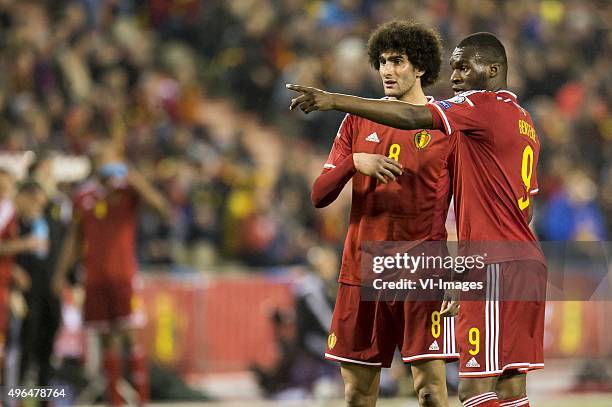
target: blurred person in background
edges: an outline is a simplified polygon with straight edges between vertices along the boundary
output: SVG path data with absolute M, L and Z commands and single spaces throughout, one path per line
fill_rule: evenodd
M 14 247 L 14 240 L 17 235 L 17 226 L 13 199 L 14 179 L 13 174 L 6 169 L 0 167 L 0 384 L 4 384 L 4 368 L 6 345 L 8 335 L 9 305 L 9 293 L 13 268 L 13 255 L 20 249 Z
M 295 298 L 295 314 L 275 310 L 270 318 L 274 327 L 274 336 L 279 355 L 277 363 L 271 367 L 251 366 L 262 392 L 269 398 L 285 399 L 289 397 L 300 399 L 306 398 L 309 393 L 317 400 L 336 396 L 335 369 L 325 362 L 323 355 L 325 351 L 329 327 L 331 322 L 334 300 L 337 289 L 336 277 L 338 266 L 338 257 L 335 251 L 328 247 L 311 247 L 307 255 L 309 267 L 300 274 L 293 287 Z
M 545 240 L 560 241 L 604 241 L 606 234 L 605 218 L 596 200 L 597 187 L 590 176 L 582 169 L 575 169 L 570 174 L 566 175 L 560 189 L 552 194 L 543 209 L 542 217 L 540 221 L 541 231 Z
M 307 251 L 307 258 L 310 268 L 296 282 L 294 287 L 296 307 L 297 343 L 305 357 L 302 363 L 306 368 L 300 368 L 308 386 L 316 399 L 329 397 L 330 387 L 335 387 L 334 378 L 336 370 L 325 361 L 324 354 L 326 349 L 328 333 L 331 323 L 335 297 L 338 289 L 337 276 L 339 261 L 336 251 L 329 247 L 314 246 Z
M 50 358 L 52 354 L 55 332 L 59 326 L 60 318 L 59 302 L 51 293 L 51 277 L 54 265 L 48 263 L 50 241 L 49 225 L 43 213 L 48 201 L 47 196 L 40 184 L 33 180 L 26 180 L 19 184 L 15 198 L 18 226 L 18 233 L 20 237 L 34 236 L 46 245 L 38 250 L 20 253 L 15 256 L 16 263 L 26 272 L 25 283 L 17 284 L 24 295 L 27 308 L 20 330 L 20 348 L 21 360 L 19 368 L 19 382 L 23 385 L 45 386 L 49 385 L 51 371 Z M 36 377 L 31 377 L 30 373 L 35 365 L 37 369 Z
M 411 299 L 364 301 L 361 297 L 361 286 L 366 284 L 361 275 L 362 241 L 446 241 L 445 221 L 450 201 L 451 174 L 449 162 L 452 150 L 451 140 L 439 131 L 416 130 L 408 134 L 347 113 L 341 124 L 322 172 L 313 184 L 312 201 L 315 207 L 321 208 L 333 203 L 348 182 L 352 180 L 352 202 L 349 228 L 346 238 L 339 278 L 340 283 L 327 343 L 326 358 L 340 363 L 344 382 L 346 403 L 350 406 L 375 405 L 379 392 L 381 367 L 390 368 L 397 347 L 405 363 L 410 363 L 417 397 L 421 406 L 446 406 L 448 402 L 445 374 L 445 361 L 459 358 L 452 339 L 454 327 L 452 318 L 445 320 L 440 317 L 441 300 L 418 298 Z M 393 21 L 379 26 L 372 34 L 368 42 L 369 62 L 379 73 L 386 98 L 424 106 L 429 100 L 421 88 L 434 84 L 439 74 L 441 63 L 441 44 L 438 32 L 423 25 L 405 21 Z M 312 106 L 306 102 L 302 109 Z
M 54 282 L 55 295 L 60 295 L 68 269 L 77 259 L 81 259 L 85 273 L 84 278 L 85 291 L 84 320 L 86 326 L 96 329 L 101 334 L 103 353 L 103 367 L 106 380 L 108 402 L 114 405 L 121 405 L 126 394 L 120 394 L 119 388 L 123 370 L 122 361 L 124 346 L 128 347 L 131 381 L 138 395 L 138 403 L 145 403 L 148 398 L 148 376 L 146 358 L 143 346 L 137 341 L 133 329 L 143 325 L 143 316 L 134 314 L 136 273 L 138 268 L 135 247 L 138 206 L 142 202 L 152 207 L 166 220 L 170 217 L 170 209 L 165 199 L 136 169 L 128 167 L 118 142 L 104 139 L 95 145 L 93 151 L 93 176 L 79 188 L 74 199 L 74 217 L 65 241 Z
M 54 155 L 47 152 L 40 152 L 28 170 L 30 180 L 20 186 L 16 199 L 17 205 L 43 205 L 42 210 L 35 208 L 36 218 L 24 212 L 19 221 L 20 235 L 39 234 L 47 240 L 47 251 L 17 255 L 17 262 L 28 272 L 29 288 L 25 293 L 27 312 L 21 331 L 21 360 L 19 372 L 22 383 L 26 382 L 43 387 L 49 385 L 52 376 L 51 359 L 56 334 L 60 324 L 61 314 L 60 299 L 52 292 L 52 281 L 63 242 L 71 217 L 71 203 L 66 195 L 58 191 L 53 170 Z M 33 378 L 31 374 L 32 367 L 36 367 L 38 373 Z
M 6 340 L 8 336 L 9 304 L 9 292 L 12 281 L 17 289 L 22 292 L 26 291 L 30 288 L 31 282 L 27 272 L 15 263 L 15 256 L 28 253 L 44 253 L 48 248 L 48 239 L 32 233 L 19 236 L 18 217 L 22 216 L 35 217 L 37 206 L 37 202 L 29 202 L 22 198 L 15 202 L 13 194 L 14 186 L 14 175 L 9 171 L 0 167 L 0 360 L 2 368 L 4 374 L 5 350 Z M 44 232 L 44 227 L 40 229 L 36 232 Z

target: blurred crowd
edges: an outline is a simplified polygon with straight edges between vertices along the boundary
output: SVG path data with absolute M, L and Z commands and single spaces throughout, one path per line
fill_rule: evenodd
M 142 212 L 139 253 L 142 261 L 149 264 L 188 264 L 200 269 L 234 261 L 253 266 L 305 263 L 308 249 L 316 245 L 342 246 L 351 196 L 345 192 L 337 203 L 323 210 L 313 210 L 309 198 L 311 182 L 322 167 L 342 116 L 334 113 L 303 115 L 287 111 L 290 97 L 283 84 L 292 82 L 371 97 L 382 96 L 378 76 L 368 64 L 364 46 L 375 25 L 393 18 L 408 17 L 433 25 L 442 33 L 446 59 L 457 41 L 474 30 L 496 32 L 509 50 L 510 87 L 533 116 L 543 145 L 538 176 L 540 191 L 535 225 L 542 240 L 604 240 L 612 233 L 612 77 L 608 74 L 612 55 L 610 27 L 612 3 L 602 0 L 580 1 L 408 0 L 225 0 L 103 0 L 57 1 L 0 0 L 0 126 L 0 150 L 10 151 L 61 152 L 65 154 L 87 154 L 94 141 L 109 137 L 122 143 L 132 164 L 167 194 L 173 209 L 173 222 L 163 226 L 152 213 Z M 427 91 L 438 99 L 451 96 L 448 67 L 444 63 L 440 81 Z

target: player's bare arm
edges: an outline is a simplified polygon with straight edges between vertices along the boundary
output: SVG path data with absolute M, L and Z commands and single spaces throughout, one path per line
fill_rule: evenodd
M 433 129 L 433 120 L 430 110 L 426 107 L 395 100 L 370 99 L 347 95 L 327 92 L 316 88 L 292 84 L 286 84 L 288 89 L 301 93 L 301 95 L 291 100 L 290 110 L 299 108 L 306 113 L 318 110 L 322 111 L 335 110 L 357 115 L 378 123 L 392 127 L 406 130 L 417 129 Z
M 46 239 L 41 239 L 34 236 L 25 237 L 8 240 L 0 244 L 0 256 L 5 255 L 13 255 L 21 253 L 30 252 L 35 252 L 41 250 L 46 250 L 48 246 Z
M 365 175 L 373 177 L 382 183 L 387 184 L 389 179 L 395 182 L 396 177 L 401 175 L 403 170 L 402 165 L 397 161 L 380 154 L 360 153 L 353 153 L 353 159 L 356 170 Z
M 130 168 L 127 175 L 127 183 L 134 188 L 140 197 L 145 203 L 155 209 L 162 218 L 166 220 L 169 220 L 171 216 L 171 211 L 168 202 L 158 190 L 150 184 L 142 174 L 133 168 Z

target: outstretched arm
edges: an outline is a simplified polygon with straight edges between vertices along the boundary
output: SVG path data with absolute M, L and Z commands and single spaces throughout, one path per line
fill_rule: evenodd
M 326 92 L 320 89 L 298 85 L 286 84 L 287 88 L 301 93 L 301 95 L 293 99 L 290 106 L 290 111 L 298 107 L 307 114 L 312 111 L 319 110 L 323 111 L 330 110 L 336 110 L 356 115 L 387 126 L 408 130 L 413 129 L 433 129 L 433 119 L 430 110 L 425 106 L 421 106 L 395 100 L 369 99 L 335 93 Z

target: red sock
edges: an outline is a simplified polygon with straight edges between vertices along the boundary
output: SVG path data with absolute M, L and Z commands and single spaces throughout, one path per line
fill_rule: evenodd
M 464 407 L 500 407 L 499 401 L 495 392 L 488 392 L 470 398 L 462 402 Z
M 107 350 L 104 355 L 104 372 L 107 383 L 107 397 L 110 404 L 114 406 L 119 406 L 123 404 L 123 399 L 120 394 L 118 388 L 122 373 L 121 360 L 120 355 L 116 352 L 111 350 Z
M 133 345 L 130 356 L 130 364 L 132 384 L 138 394 L 140 403 L 145 404 L 149 399 L 149 375 L 146 354 L 143 347 L 140 345 Z
M 525 397 L 518 397 L 504 400 L 500 401 L 500 407 L 529 407 L 530 405 L 529 400 L 527 396 L 523 396 Z

